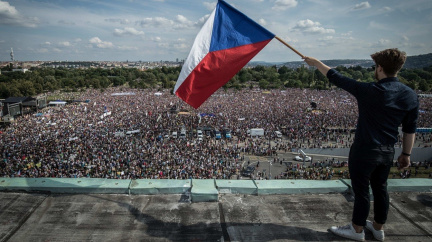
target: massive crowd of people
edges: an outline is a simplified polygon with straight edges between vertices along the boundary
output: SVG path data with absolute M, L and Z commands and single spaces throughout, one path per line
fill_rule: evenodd
M 123 179 L 171 179 L 206 178 L 229 179 L 240 176 L 242 162 L 246 154 L 276 155 L 281 152 L 288 152 L 301 148 L 349 147 L 353 141 L 357 115 L 356 101 L 353 97 L 341 90 L 324 91 L 305 89 L 294 89 L 263 91 L 255 89 L 238 91 L 234 90 L 219 90 L 208 99 L 199 109 L 195 110 L 167 90 L 162 91 L 119 88 L 110 88 L 103 91 L 90 89 L 81 93 L 69 93 L 57 94 L 62 100 L 77 100 L 65 106 L 47 107 L 36 112 L 18 117 L 14 123 L 0 130 L 0 177 L 60 177 L 77 178 L 81 177 Z M 418 127 L 432 127 L 432 98 L 420 98 L 420 114 Z M 234 138 L 217 140 L 207 135 L 201 142 L 197 139 L 195 131 L 201 128 L 208 133 L 210 129 L 231 130 Z M 312 170 L 302 170 L 301 177 L 331 179 L 332 172 L 323 168 L 311 168 Z M 250 138 L 247 131 L 252 128 L 263 128 L 266 134 L 261 138 Z M 431 144 L 431 134 L 419 134 L 416 142 L 423 146 Z M 187 135 L 185 139 L 172 138 L 172 132 L 186 129 Z M 270 147 L 267 142 L 277 139 L 274 131 L 281 131 L 285 137 Z M 295 178 L 293 173 L 292 177 L 288 175 L 284 178 Z

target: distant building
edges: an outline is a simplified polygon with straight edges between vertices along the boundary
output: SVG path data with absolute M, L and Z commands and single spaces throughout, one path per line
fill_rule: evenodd
M 23 102 L 30 101 L 29 98 L 30 97 L 10 97 L 2 101 L 3 105 L 3 115 L 6 116 L 8 115 L 12 117 L 20 115 L 22 115 L 23 109 Z
M 22 63 L 22 67 L 25 68 L 27 68 L 28 69 L 33 67 L 34 68 L 40 65 L 38 64 L 40 63 L 25 62 L 26 63 Z
M 24 73 L 28 71 L 28 69 L 14 69 L 11 71 L 16 72 L 23 72 Z
M 35 110 L 43 108 L 47 106 L 46 102 L 46 97 L 44 96 L 34 98 L 32 97 L 10 97 L 2 101 L 2 115 L 4 116 L 8 115 L 12 117 L 18 116 L 21 115 L 30 110 Z

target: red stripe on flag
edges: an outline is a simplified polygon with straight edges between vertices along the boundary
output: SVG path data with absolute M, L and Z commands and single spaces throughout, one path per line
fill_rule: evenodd
M 271 39 L 264 41 L 252 44 L 208 53 L 183 82 L 177 90 L 176 95 L 196 109 L 210 96 L 217 90 L 225 84 L 263 48 L 271 41 Z

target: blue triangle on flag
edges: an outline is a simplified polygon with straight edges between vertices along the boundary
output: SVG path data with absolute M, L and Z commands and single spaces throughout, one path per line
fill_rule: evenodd
M 219 0 L 216 9 L 210 48 L 209 52 L 222 50 L 256 43 L 274 38 L 275 35 L 242 13 L 225 2 L 226 1 Z

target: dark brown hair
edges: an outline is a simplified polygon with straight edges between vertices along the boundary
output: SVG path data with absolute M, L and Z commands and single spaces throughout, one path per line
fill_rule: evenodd
M 375 61 L 376 65 L 378 65 L 382 67 L 384 72 L 387 76 L 395 76 L 402 67 L 406 60 L 406 54 L 404 51 L 400 51 L 396 48 L 392 48 L 377 52 L 371 55 L 372 59 Z

